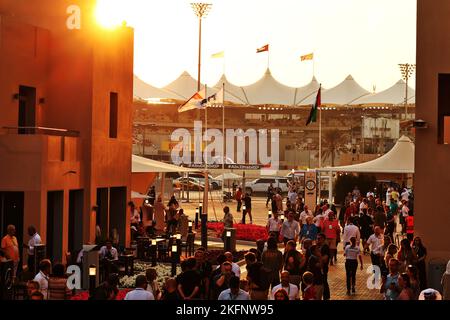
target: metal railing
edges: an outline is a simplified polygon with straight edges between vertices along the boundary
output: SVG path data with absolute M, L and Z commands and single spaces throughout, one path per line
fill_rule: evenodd
M 22 134 L 27 135 L 25 134 L 32 135 L 47 135 L 71 137 L 79 137 L 81 132 L 72 130 L 64 129 L 53 128 L 43 127 L 25 127 L 17 126 L 19 127 L 9 126 L 3 126 L 2 129 L 6 131 L 7 134 Z

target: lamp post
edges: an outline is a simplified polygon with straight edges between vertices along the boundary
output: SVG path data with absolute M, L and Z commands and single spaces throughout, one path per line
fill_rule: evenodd
M 225 251 L 227 252 L 231 251 L 231 231 L 227 230 L 226 232 L 225 243 Z
M 89 291 L 91 296 L 93 296 L 95 292 L 96 287 L 96 283 L 97 267 L 94 265 L 90 265 L 89 268 Z
M 207 231 L 207 219 L 208 221 L 207 213 L 203 212 L 202 211 L 201 218 L 201 246 L 206 249 L 207 249 L 207 240 L 208 236 Z
M 198 18 L 199 22 L 199 32 L 198 53 L 198 72 L 197 87 L 197 91 L 200 91 L 201 87 L 201 56 L 202 34 L 202 19 L 206 17 L 212 6 L 212 4 L 204 3 L 191 3 L 191 6 L 195 14 Z
M 196 207 L 195 214 L 195 229 L 198 229 L 199 215 L 199 210 L 201 209 L 197 208 Z
M 411 64 L 406 63 L 402 64 L 398 64 L 402 75 L 402 79 L 405 81 L 405 120 L 407 120 L 408 112 L 408 81 L 415 71 L 416 67 L 416 64 Z
M 152 239 L 150 245 L 150 249 L 151 257 L 152 261 L 151 266 L 154 267 L 157 265 L 157 241 L 156 239 Z
M 171 250 L 171 275 L 173 278 L 176 274 L 176 269 L 178 261 L 178 254 L 179 256 L 178 250 L 178 246 L 173 244 L 172 243 Z
M 272 216 L 272 212 L 270 209 L 268 212 L 268 218 L 269 220 Z
M 192 221 L 188 221 L 188 233 L 192 233 L 192 229 L 193 225 Z
M 245 226 L 246 220 L 246 212 L 247 214 L 246 210 L 246 206 L 244 204 L 242 207 L 242 224 L 244 224 Z

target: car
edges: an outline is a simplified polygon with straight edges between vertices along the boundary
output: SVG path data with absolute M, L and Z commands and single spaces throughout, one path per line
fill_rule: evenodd
M 246 192 L 251 194 L 256 193 L 266 193 L 268 188 L 269 187 L 271 183 L 274 188 L 280 188 L 282 193 L 287 193 L 288 191 L 288 179 L 285 177 L 262 177 L 249 182 L 246 182 L 245 186 L 245 190 Z
M 189 177 L 189 181 L 187 178 L 180 177 L 182 178 L 175 179 L 173 182 L 173 187 L 177 189 L 183 189 L 183 184 L 185 189 L 186 190 L 199 191 L 203 191 L 204 189 L 204 184 L 199 181 L 198 179 L 191 177 Z
M 221 188 L 222 186 L 222 181 L 217 179 L 215 179 L 210 175 L 208 175 L 208 179 L 209 185 L 212 190 L 216 190 Z M 190 177 L 196 178 L 199 181 L 204 185 L 205 179 L 204 174 L 200 173 L 190 173 L 189 176 Z

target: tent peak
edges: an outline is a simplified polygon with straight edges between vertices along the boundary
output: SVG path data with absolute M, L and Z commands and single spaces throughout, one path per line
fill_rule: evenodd
M 354 81 L 354 77 L 352 75 L 348 75 L 345 80 L 347 80 Z
M 402 136 L 398 139 L 398 142 L 407 142 L 409 143 L 413 141 L 408 137 L 409 136 L 404 135 Z

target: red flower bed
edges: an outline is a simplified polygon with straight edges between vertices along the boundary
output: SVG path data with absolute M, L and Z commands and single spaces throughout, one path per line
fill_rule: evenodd
M 88 300 L 89 298 L 89 293 L 88 291 L 84 291 L 74 296 L 72 296 L 70 300 Z M 128 292 L 132 290 L 133 289 L 120 289 L 116 297 L 116 300 L 123 300 Z
M 268 235 L 267 231 L 265 227 L 256 225 L 248 224 L 234 224 L 233 227 L 237 229 L 236 232 L 236 238 L 239 240 L 256 241 L 260 239 L 266 240 L 268 239 Z M 223 223 L 217 222 L 208 223 L 208 229 L 215 231 L 217 233 L 217 237 L 221 237 L 223 233 L 224 228 Z

